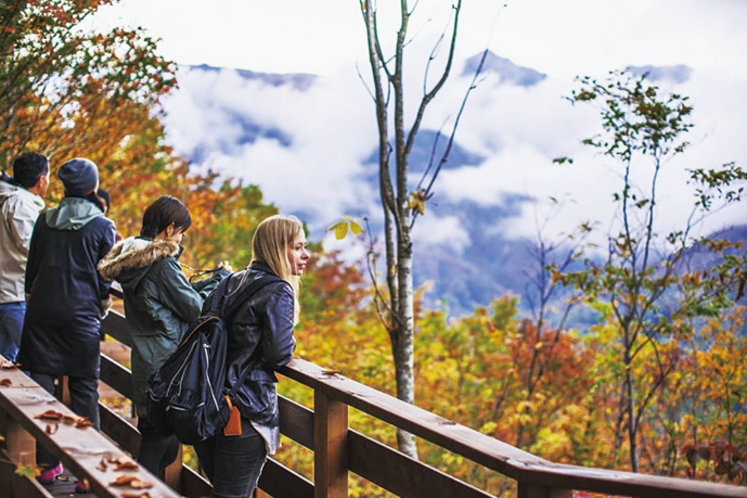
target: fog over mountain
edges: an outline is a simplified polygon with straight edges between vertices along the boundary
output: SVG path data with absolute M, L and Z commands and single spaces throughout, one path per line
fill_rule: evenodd
M 435 193 L 424 216 L 417 219 L 414 233 L 416 286 L 430 282 L 426 297 L 429 307 L 445 306 L 453 316 L 467 313 L 508 291 L 522 296 L 522 306 L 529 307 L 529 278 L 539 267 L 530 254 L 539 237 L 546 242 L 560 243 L 583 222 L 594 224 L 599 243 L 616 225 L 611 194 L 620 186 L 619 168 L 579 143 L 600 131 L 598 112 L 593 106 L 573 106 L 562 98 L 574 89 L 574 83 L 487 53 L 478 86 L 470 96 L 449 158 L 435 184 Z M 281 75 L 203 66 L 181 68 L 178 88 L 165 102 L 167 136 L 178 152 L 197 164 L 260 186 L 268 201 L 308 222 L 311 238 L 324 241 L 326 249 L 342 249 L 352 262 L 363 254 L 363 242 L 336 242 L 325 229 L 344 215 L 369 218 L 375 235 L 380 236 L 376 149 L 377 139 L 373 103 L 362 78 L 354 69 L 324 78 L 306 74 Z M 662 169 L 659 209 L 663 232 L 684 222 L 693 203 L 692 187 L 686 184 L 686 168 L 721 165 L 732 160 L 744 165 L 747 154 L 740 138 L 747 126 L 745 82 L 726 74 L 701 73 L 681 65 L 669 67 L 629 67 L 634 74 L 644 74 L 664 89 L 692 96 L 696 128 L 690 134 L 691 150 Z M 483 54 L 478 54 L 457 64 L 450 80 L 429 109 L 411 156 L 410 185 L 414 188 L 431 157 L 438 130 L 449 129 Z M 707 232 L 745 222 L 744 209 L 728 209 L 710 218 L 701 229 Z M 651 167 L 645 160 L 634 164 L 634 178 L 644 190 Z M 575 158 L 572 164 L 555 165 L 551 160 L 562 155 Z M 413 73 L 411 88 L 423 88 Z M 411 100 L 409 116 L 416 110 Z M 444 148 L 443 136 L 437 148 Z

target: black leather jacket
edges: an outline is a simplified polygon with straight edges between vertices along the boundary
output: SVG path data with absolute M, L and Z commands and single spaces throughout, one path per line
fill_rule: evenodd
M 283 280 L 267 284 L 246 300 L 226 321 L 228 331 L 226 391 L 232 389 L 242 372 L 248 368 L 252 368 L 232 399 L 244 417 L 264 425 L 279 427 L 279 416 L 276 385 L 277 379 L 273 371 L 291 361 L 295 347 L 295 339 L 293 335 L 294 317 L 294 296 L 292 286 Z M 229 278 L 226 306 L 230 307 L 241 294 L 241 290 L 236 291 L 245 272 L 249 272 L 241 286 L 245 289 L 252 281 L 273 272 L 264 262 L 254 262 L 249 269 L 232 274 Z M 208 309 L 212 304 L 212 294 L 205 304 L 204 309 Z

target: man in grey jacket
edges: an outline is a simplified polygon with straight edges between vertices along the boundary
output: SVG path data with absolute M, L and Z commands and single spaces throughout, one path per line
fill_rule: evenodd
M 20 342 L 26 308 L 24 289 L 24 281 L 30 241 L 34 225 L 45 204 L 43 198 L 46 194 L 49 186 L 49 160 L 42 153 L 23 153 L 13 163 L 13 177 L 0 182 L 0 354 L 9 360 L 15 362 Z

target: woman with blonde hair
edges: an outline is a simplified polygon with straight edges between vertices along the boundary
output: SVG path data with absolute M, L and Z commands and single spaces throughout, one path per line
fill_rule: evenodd
M 300 276 L 305 272 L 310 255 L 306 248 L 307 242 L 301 222 L 293 216 L 275 215 L 262 221 L 257 228 L 252 243 L 253 257 L 248 268 L 228 276 L 226 307 L 231 308 L 233 299 L 239 299 L 245 289 L 257 280 L 274 276 L 281 278 L 265 285 L 247 299 L 227 321 L 228 338 L 226 363 L 227 367 L 225 390 L 236 392 L 230 403 L 238 409 L 235 425 L 231 421 L 223 432 L 195 446 L 202 468 L 212 483 L 214 498 L 244 498 L 253 494 L 268 454 L 274 454 L 279 444 L 279 417 L 275 370 L 291 361 L 295 346 L 293 328 L 298 318 L 298 293 Z M 212 294 L 206 302 L 204 309 L 208 309 L 212 304 Z

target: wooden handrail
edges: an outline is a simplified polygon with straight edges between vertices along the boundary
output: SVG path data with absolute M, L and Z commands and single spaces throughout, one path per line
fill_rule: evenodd
M 147 491 L 151 496 L 170 497 L 176 498 L 180 495 L 140 466 L 133 470 L 117 471 L 113 463 L 118 460 L 132 462 L 132 458 L 105 436 L 90 427 L 77 428 L 75 424 L 36 418 L 40 413 L 52 410 L 72 419 L 78 418 L 71 410 L 17 368 L 0 370 L 0 411 L 2 415 L 6 457 L 17 466 L 35 466 L 35 440 L 40 442 L 69 469 L 78 477 L 88 479 L 92 492 L 101 497 L 119 497 L 130 488 L 111 485 L 120 476 L 131 476 L 152 485 Z M 12 478 L 6 473 L 3 479 L 11 481 L 11 487 L 18 490 L 17 496 L 48 496 L 45 490 L 33 480 L 12 474 Z
M 623 496 L 689 498 L 722 497 L 747 498 L 747 488 L 738 486 L 552 463 L 464 426 L 455 423 L 338 374 L 329 372 L 306 360 L 295 358 L 278 373 L 315 390 L 315 407 L 313 411 L 285 398 L 280 398 L 281 432 L 296 442 L 313 450 L 315 454 L 315 486 L 308 480 L 270 459 L 260 482 L 260 487 L 276 497 L 289 496 L 339 497 L 346 496 L 347 471 L 353 472 L 400 496 L 459 497 L 488 497 L 487 493 L 400 453 L 347 427 L 347 407 L 352 407 L 495 471 L 517 480 L 519 498 L 571 497 L 571 490 L 596 492 Z M 102 359 L 102 379 L 124 394 L 129 392 L 125 385 L 129 372 L 109 359 Z M 104 323 L 105 332 L 124 344 L 130 343 L 123 316 L 113 311 Z

